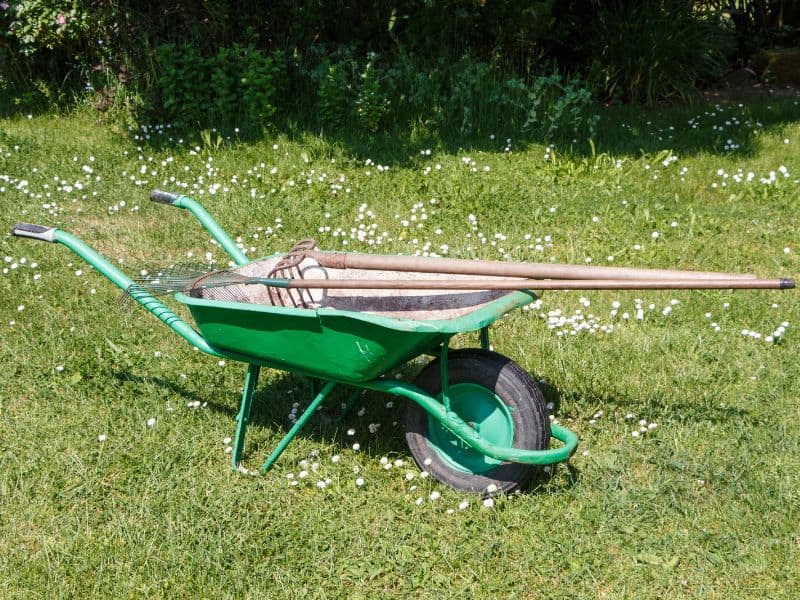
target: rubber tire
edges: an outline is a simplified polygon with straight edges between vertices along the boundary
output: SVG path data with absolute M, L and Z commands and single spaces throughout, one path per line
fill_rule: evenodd
M 539 389 L 528 373 L 507 357 L 497 353 L 479 349 L 452 350 L 448 355 L 449 386 L 459 383 L 477 384 L 493 392 L 511 409 L 514 428 L 513 447 L 526 449 L 541 450 L 549 447 L 550 427 L 544 399 Z M 418 466 L 440 482 L 458 490 L 489 495 L 487 488 L 493 484 L 497 489 L 494 494 L 503 493 L 507 494 L 527 487 L 537 469 L 535 465 L 507 462 L 481 474 L 469 474 L 455 469 L 446 463 L 429 444 L 429 415 L 418 403 L 411 401 L 408 405 L 405 422 L 405 435 L 408 446 Z M 436 398 L 441 391 L 439 358 L 426 365 L 414 383 Z

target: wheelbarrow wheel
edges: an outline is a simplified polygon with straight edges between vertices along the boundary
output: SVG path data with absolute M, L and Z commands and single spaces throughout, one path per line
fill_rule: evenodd
M 448 355 L 448 378 L 451 409 L 490 442 L 499 446 L 538 450 L 546 449 L 549 443 L 550 427 L 543 396 L 531 377 L 513 361 L 497 353 L 478 349 L 452 350 Z M 455 489 L 486 494 L 509 493 L 528 486 L 537 466 L 495 460 L 471 448 L 446 429 L 417 403 L 410 401 L 406 417 L 406 441 L 417 464 L 437 480 Z M 440 363 L 438 358 L 425 367 L 414 383 L 433 396 L 439 396 L 441 392 Z

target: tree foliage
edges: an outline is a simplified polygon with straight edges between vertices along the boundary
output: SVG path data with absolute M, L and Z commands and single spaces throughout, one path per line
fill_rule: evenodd
M 1 0 L 0 5 L 0 89 L 7 98 L 19 98 L 26 89 L 48 90 L 54 98 L 86 91 L 112 90 L 131 84 L 151 101 L 149 107 L 162 107 L 171 100 L 160 96 L 165 80 L 163 60 L 165 44 L 199 63 L 217 60 L 216 76 L 221 94 L 247 94 L 257 106 L 236 108 L 264 115 L 274 112 L 270 92 L 257 98 L 253 84 L 240 90 L 227 76 L 259 81 L 270 88 L 275 71 L 270 58 L 279 50 L 286 58 L 288 81 L 300 82 L 303 77 L 292 79 L 294 66 L 321 73 L 309 93 L 315 96 L 345 74 L 328 71 L 343 50 L 359 58 L 360 79 L 352 89 L 360 121 L 369 129 L 377 127 L 386 113 L 383 95 L 392 78 L 381 80 L 370 53 L 381 57 L 380 65 L 412 65 L 425 74 L 443 61 L 454 63 L 466 58 L 529 83 L 556 65 L 561 74 L 582 74 L 598 94 L 613 99 L 650 102 L 687 95 L 687 91 L 719 71 L 719 67 L 735 58 L 745 61 L 759 46 L 800 44 L 800 0 L 481 0 L 166 0 L 158 3 L 129 0 Z M 224 69 L 219 60 L 244 53 L 257 63 L 249 75 Z

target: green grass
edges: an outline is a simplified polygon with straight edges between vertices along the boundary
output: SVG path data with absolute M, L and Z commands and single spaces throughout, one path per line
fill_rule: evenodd
M 540 310 L 516 311 L 493 326 L 492 344 L 539 378 L 559 420 L 581 436 L 579 452 L 523 495 L 499 499 L 494 508 L 421 477 L 402 442 L 402 402 L 370 393 L 344 422 L 317 416 L 267 475 L 253 479 L 231 473 L 223 440 L 231 435 L 245 367 L 198 354 L 142 310 L 118 311 L 116 290 L 62 247 L 1 236 L 0 315 L 0 597 L 148 596 L 153 597 L 349 597 L 372 596 L 792 598 L 799 579 L 800 440 L 797 364 L 800 308 L 795 292 L 578 292 L 545 294 Z M 513 141 L 506 153 L 506 131 L 484 140 L 353 139 L 333 142 L 305 133 L 248 143 L 209 136 L 179 143 L 177 134 L 128 130 L 84 112 L 0 120 L 0 219 L 6 232 L 16 220 L 57 226 L 76 234 L 128 270 L 143 262 L 224 257 L 188 214 L 146 201 L 150 188 L 186 189 L 256 256 L 286 249 L 298 238 L 313 235 L 324 249 L 440 254 L 523 260 L 623 265 L 754 272 L 762 276 L 797 276 L 799 269 L 800 105 L 792 99 L 605 116 L 594 153 L 586 141 L 547 153 L 543 145 Z M 286 432 L 293 402 L 308 403 L 308 382 L 290 374 L 266 371 L 258 391 L 245 462 L 254 467 Z M 568 322 L 548 328 L 549 310 L 569 318 L 592 315 L 605 332 L 577 332 Z M 300 486 L 290 487 L 285 476 L 306 459 L 321 466 Z M 639 418 L 658 423 L 656 429 L 635 439 Z M 383 470 L 382 456 L 406 461 L 403 467 Z M 374 224 L 373 234 L 351 238 L 351 229 Z M 785 322 L 790 324 L 773 344 L 764 340 Z M 464 335 L 458 345 L 477 345 L 477 335 Z M 322 477 L 332 481 L 324 491 L 314 485 Z

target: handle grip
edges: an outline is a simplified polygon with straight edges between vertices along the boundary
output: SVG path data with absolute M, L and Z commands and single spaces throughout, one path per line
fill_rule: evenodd
M 55 242 L 54 235 L 55 237 L 56 228 L 21 222 L 17 222 L 11 230 L 11 234 L 18 237 L 24 237 L 36 239 L 43 241 L 51 242 Z
M 155 189 L 151 191 L 150 195 L 150 199 L 155 202 L 167 204 L 171 205 L 176 203 L 176 202 L 182 195 Z

